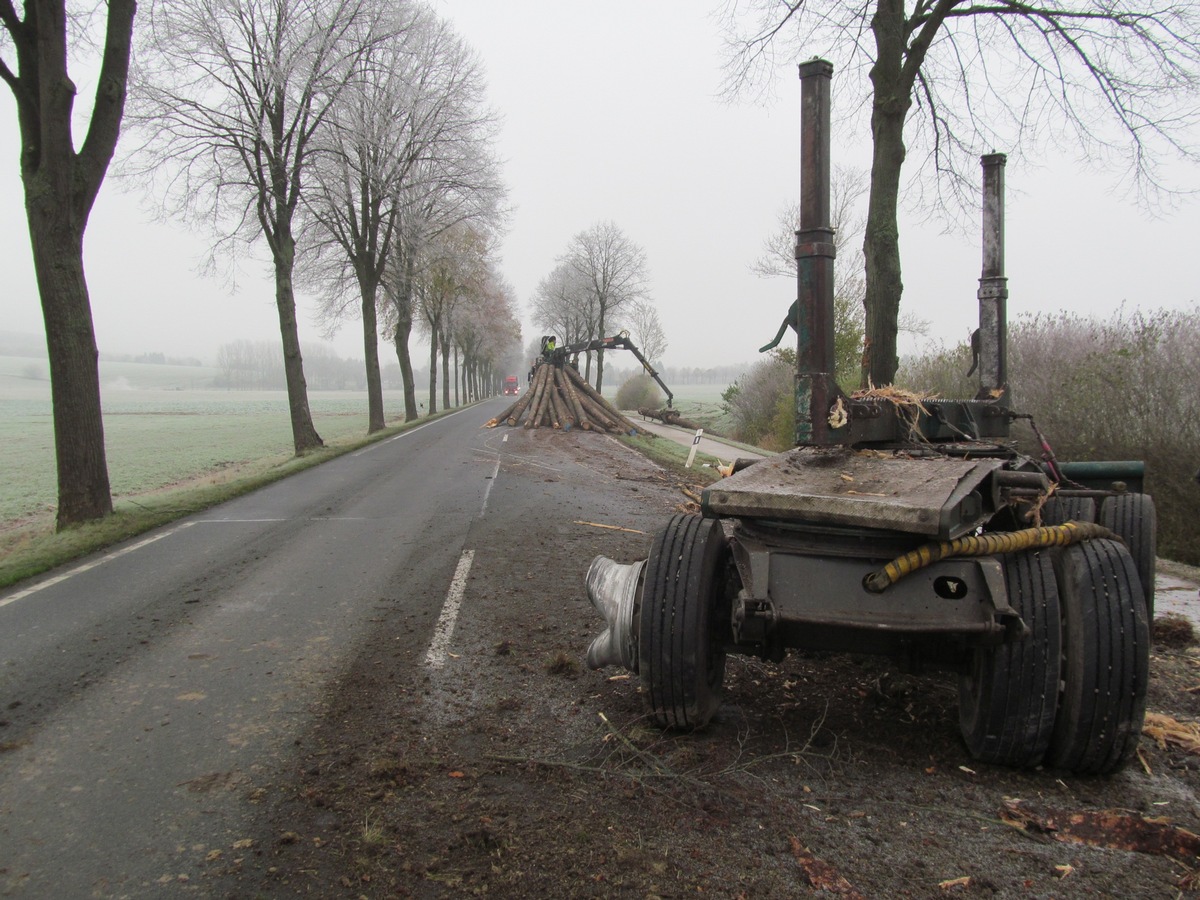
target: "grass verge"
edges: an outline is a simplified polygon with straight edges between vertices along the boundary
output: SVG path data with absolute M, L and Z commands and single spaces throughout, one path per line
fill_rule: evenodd
M 657 463 L 677 477 L 698 484 L 705 485 L 715 482 L 721 477 L 715 467 L 720 462 L 717 458 L 698 451 L 692 469 L 685 466 L 690 447 L 675 442 L 664 438 L 651 435 L 643 435 L 633 436 L 623 435 L 617 437 L 621 442 Z

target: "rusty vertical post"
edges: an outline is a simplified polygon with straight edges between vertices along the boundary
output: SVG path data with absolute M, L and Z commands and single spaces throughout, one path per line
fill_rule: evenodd
M 982 220 L 982 248 L 983 262 L 978 292 L 980 329 L 979 342 L 980 399 L 999 398 L 1007 393 L 1007 279 L 1004 273 L 1004 212 L 1005 193 L 1004 174 L 1006 162 L 1006 154 L 994 153 L 981 156 L 983 177 Z
M 801 84 L 801 164 L 800 227 L 796 234 L 796 255 L 798 276 L 796 314 L 797 347 L 796 404 L 796 445 L 824 445 L 836 442 L 829 425 L 830 404 L 837 391 L 834 373 L 834 234 L 830 221 L 830 89 L 833 67 L 829 61 L 815 59 L 799 65 Z

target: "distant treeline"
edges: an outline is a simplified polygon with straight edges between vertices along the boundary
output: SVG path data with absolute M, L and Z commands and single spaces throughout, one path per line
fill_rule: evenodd
M 0 332 L 0 356 L 21 357 L 47 359 L 47 350 L 45 339 L 40 335 L 16 332 Z M 162 353 L 116 354 L 101 351 L 100 361 L 110 363 L 132 363 L 195 367 L 201 367 L 205 364 L 196 357 L 173 357 Z
M 205 364 L 199 359 L 194 357 L 174 357 L 159 353 L 125 354 L 112 354 L 101 351 L 100 356 L 101 362 L 113 362 L 194 367 L 201 367 Z
M 47 354 L 46 342 L 43 336 L 20 332 L 12 332 L 0 331 L 0 356 L 46 358 Z
M 727 385 L 739 378 L 752 367 L 750 363 L 708 367 L 684 367 L 664 366 L 658 369 L 660 376 L 668 386 L 679 385 L 695 385 L 710 384 Z M 619 385 L 631 377 L 644 371 L 640 366 L 626 367 L 618 365 L 610 365 L 610 360 L 618 356 L 618 352 L 613 351 L 605 354 L 605 380 L 606 390 L 611 376 L 612 384 Z M 627 354 L 619 354 L 624 358 Z
M 285 386 L 283 363 L 278 342 L 241 340 L 219 346 L 215 365 L 220 370 L 214 381 L 214 387 L 232 390 L 284 390 Z M 361 359 L 342 358 L 326 345 L 302 345 L 305 378 L 310 391 L 366 391 L 365 365 Z M 403 389 L 403 381 L 398 362 L 381 366 L 382 386 L 386 389 Z M 414 382 L 422 384 L 428 381 L 428 368 L 414 371 Z

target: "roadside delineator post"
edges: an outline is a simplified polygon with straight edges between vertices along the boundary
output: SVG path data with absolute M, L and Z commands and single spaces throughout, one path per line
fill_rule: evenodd
M 697 450 L 698 445 L 703 434 L 703 429 L 697 429 L 697 430 L 693 439 L 685 467 L 690 468 L 692 467 Z

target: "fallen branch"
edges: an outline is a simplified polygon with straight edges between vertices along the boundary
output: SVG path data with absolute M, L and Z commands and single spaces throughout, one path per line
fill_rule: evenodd
M 677 410 L 666 408 L 656 410 L 639 406 L 638 413 L 643 417 L 663 422 L 664 424 L 676 426 L 692 431 L 701 430 L 703 426 L 690 420 L 684 419 Z
M 623 527 L 619 526 L 596 523 L 577 520 L 574 524 L 619 531 L 643 535 L 647 535 L 647 532 Z

